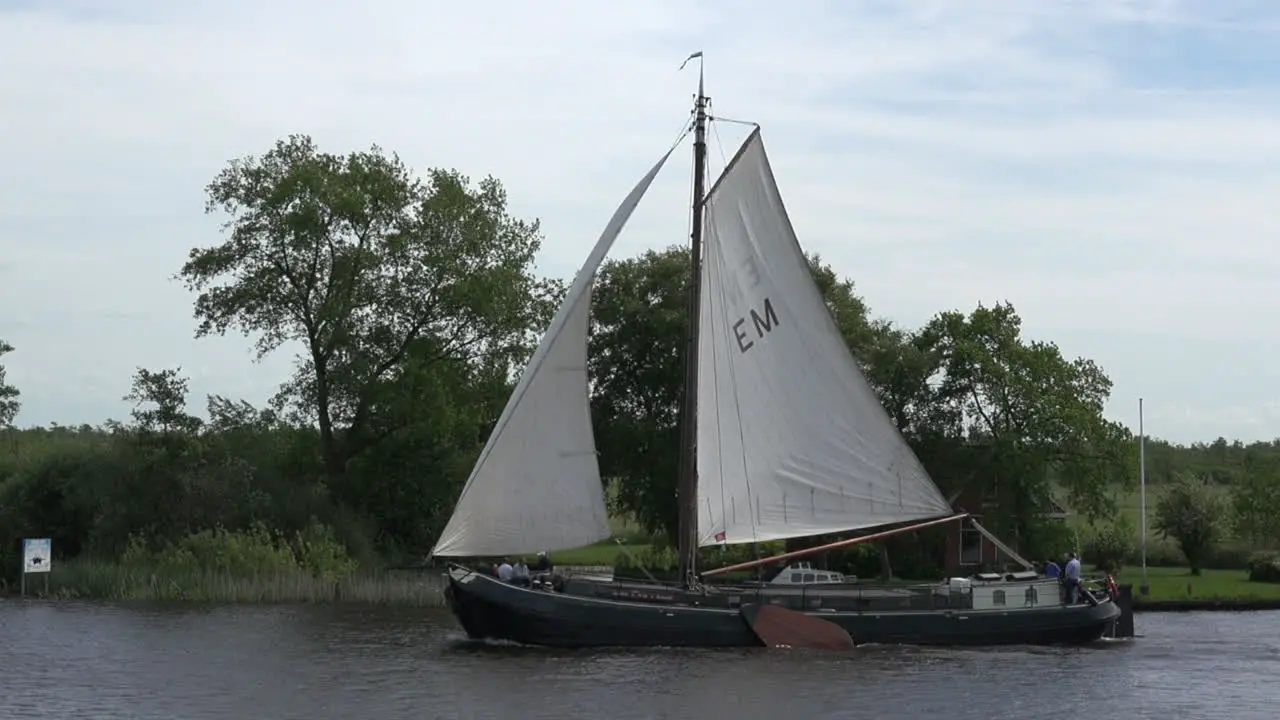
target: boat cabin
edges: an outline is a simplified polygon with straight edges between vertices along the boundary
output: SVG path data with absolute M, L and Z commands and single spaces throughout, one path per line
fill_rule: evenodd
M 856 582 L 856 577 L 848 576 L 838 572 L 816 569 L 809 561 L 801 561 L 786 566 L 770 581 L 770 585 L 796 585 L 849 583 Z
M 944 581 L 939 589 L 942 594 L 963 596 L 968 595 L 968 606 L 974 610 L 1021 609 L 1062 605 L 1062 599 L 1058 580 L 1045 578 L 1033 571 L 1010 573 L 981 573 L 968 577 L 954 577 Z

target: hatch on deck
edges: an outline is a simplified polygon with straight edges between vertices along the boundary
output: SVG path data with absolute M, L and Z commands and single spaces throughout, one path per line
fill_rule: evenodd
M 771 580 L 769 584 L 778 585 L 839 584 L 856 582 L 857 578 L 833 571 L 815 569 L 810 561 L 802 561 L 788 565 Z

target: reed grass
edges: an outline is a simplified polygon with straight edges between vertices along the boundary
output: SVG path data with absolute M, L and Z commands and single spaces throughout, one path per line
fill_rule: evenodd
M 179 601 L 221 603 L 347 603 L 438 608 L 444 606 L 444 580 L 441 570 L 360 572 L 335 580 L 323 579 L 297 569 L 243 576 L 203 570 L 166 570 L 84 559 L 55 564 L 49 579 L 49 596 L 61 599 L 87 599 L 121 601 Z M 44 584 L 40 577 L 32 575 L 27 577 L 29 594 L 43 594 Z

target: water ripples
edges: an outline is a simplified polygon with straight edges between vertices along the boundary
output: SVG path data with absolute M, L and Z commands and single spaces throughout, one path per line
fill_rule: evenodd
M 79 603 L 0 602 L 0 642 L 6 667 L 0 683 L 0 718 L 184 719 L 467 718 L 502 720 L 593 717 L 627 720 L 778 717 L 787 720 L 945 716 L 949 720 L 1019 718 L 1079 718 L 1081 713 L 1120 713 L 1127 718 L 1177 718 L 1184 720 L 1280 718 L 1280 693 L 1272 686 L 1280 668 L 1280 613 L 1201 613 L 1139 616 L 1141 638 L 1083 649 L 1035 648 L 959 649 L 865 647 L 852 654 L 750 650 L 562 651 L 467 642 L 447 615 L 428 611 L 306 607 L 161 607 Z

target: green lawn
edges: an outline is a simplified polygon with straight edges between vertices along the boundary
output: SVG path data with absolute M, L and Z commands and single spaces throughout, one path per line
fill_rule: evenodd
M 1145 598 L 1139 595 L 1139 587 L 1143 581 L 1143 573 L 1141 567 L 1126 567 L 1117 576 L 1117 583 L 1131 583 L 1134 587 L 1135 598 L 1139 601 L 1200 600 L 1227 600 L 1280 599 L 1280 584 L 1249 582 L 1247 570 L 1204 570 L 1200 576 L 1192 576 L 1187 568 L 1148 568 L 1146 577 L 1151 591 Z
M 613 566 L 619 554 L 625 550 L 633 555 L 649 550 L 648 539 L 642 529 L 627 517 L 613 517 L 610 521 L 613 538 L 583 547 L 549 552 L 549 557 L 556 565 L 567 566 L 579 565 L 592 566 Z M 614 541 L 618 539 L 622 540 L 622 547 Z
M 588 566 L 613 566 L 618 555 L 625 549 L 633 555 L 648 550 L 648 544 L 624 542 L 622 546 L 610 540 L 579 548 L 550 552 L 549 557 L 556 565 L 563 566 L 583 565 Z

